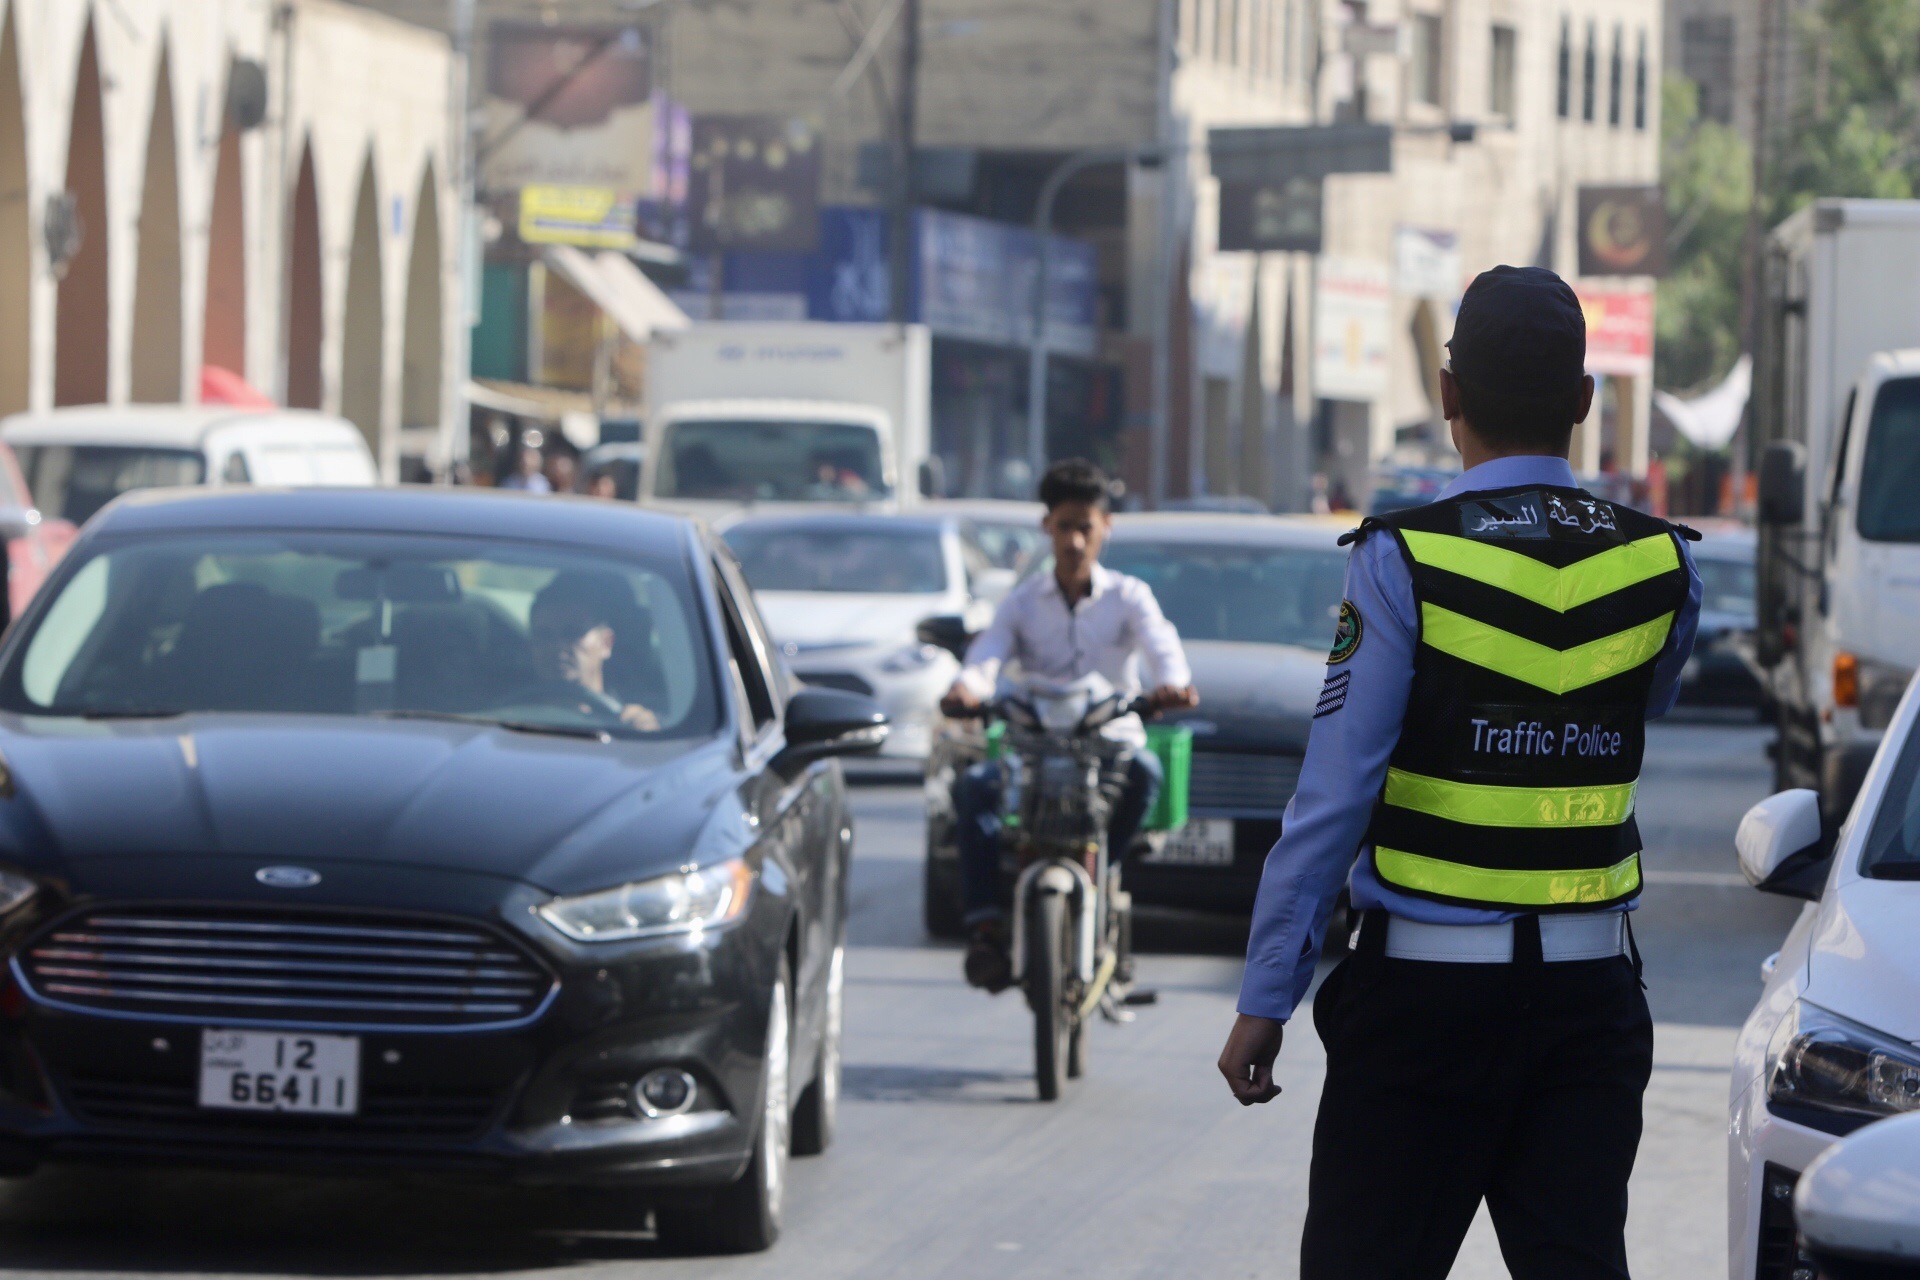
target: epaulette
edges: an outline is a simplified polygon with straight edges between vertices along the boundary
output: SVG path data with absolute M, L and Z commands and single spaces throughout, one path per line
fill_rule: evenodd
M 1337 540 L 1337 545 L 1342 547 L 1363 542 L 1372 532 L 1386 527 L 1384 522 L 1377 517 L 1368 516 L 1356 527 L 1341 534 Z
M 1700 542 L 1703 537 L 1701 532 L 1684 524 L 1676 522 L 1670 522 L 1674 531 L 1684 540 L 1690 542 Z

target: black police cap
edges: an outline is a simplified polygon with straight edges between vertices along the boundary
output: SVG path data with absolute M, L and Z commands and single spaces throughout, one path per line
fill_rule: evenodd
M 1457 378 L 1475 391 L 1530 398 L 1562 395 L 1578 384 L 1585 371 L 1586 329 L 1584 316 L 1574 292 L 1559 276 L 1545 268 L 1500 265 L 1478 275 L 1468 287 L 1460 303 L 1449 343 L 1451 366 Z

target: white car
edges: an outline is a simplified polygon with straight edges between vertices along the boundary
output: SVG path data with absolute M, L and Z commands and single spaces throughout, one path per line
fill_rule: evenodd
M 1011 586 L 1013 574 L 993 567 L 965 535 L 962 521 L 938 515 L 821 514 L 746 517 L 725 527 L 723 536 L 738 558 L 773 637 L 796 676 L 806 683 L 850 690 L 879 699 L 892 721 L 882 757 L 921 762 L 930 750 L 940 697 L 951 685 L 960 667 L 952 653 L 918 638 L 919 624 L 933 617 L 964 618 L 967 630 L 978 631 L 991 620 L 994 603 Z
M 1778 954 L 1763 965 L 1765 987 L 1738 1040 L 1731 1083 L 1729 1136 L 1730 1276 L 1735 1280 L 1782 1280 L 1815 1274 L 1809 1260 L 1798 1257 L 1792 1207 L 1796 1181 L 1809 1164 L 1838 1139 L 1880 1118 L 1920 1110 L 1920 886 L 1920 736 L 1914 732 L 1920 700 L 1910 688 L 1900 702 L 1851 811 L 1826 853 L 1818 794 L 1805 788 L 1780 792 L 1750 809 L 1735 836 L 1742 873 L 1761 889 L 1810 898 Z
M 370 486 L 379 483 L 376 463 L 360 430 L 344 418 L 310 411 L 212 406 L 92 405 L 13 415 L 0 424 L 0 438 L 15 451 L 37 508 L 49 519 L 65 519 L 78 526 L 122 492 L 147 487 L 261 485 L 289 487 L 324 486 Z

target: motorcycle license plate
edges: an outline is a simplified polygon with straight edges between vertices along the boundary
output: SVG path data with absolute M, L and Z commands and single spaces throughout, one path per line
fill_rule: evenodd
M 1145 859 L 1153 864 L 1210 867 L 1229 867 L 1234 861 L 1234 822 L 1230 819 L 1196 818 L 1177 830 L 1169 832 L 1158 853 Z
M 266 1112 L 347 1115 L 357 1114 L 358 1103 L 360 1042 L 359 1037 L 213 1029 L 202 1031 L 199 1100 L 200 1107 Z

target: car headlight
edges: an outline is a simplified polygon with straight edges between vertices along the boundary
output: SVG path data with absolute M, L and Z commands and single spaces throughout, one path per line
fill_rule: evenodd
M 934 663 L 943 651 L 935 646 L 927 644 L 913 644 L 896 651 L 879 663 L 880 670 L 889 674 L 909 674 L 923 670 Z
M 38 893 L 38 884 L 30 878 L 0 869 L 0 916 L 4 916 L 32 899 Z
M 1879 1117 L 1920 1109 L 1920 1048 L 1852 1022 L 1803 1000 L 1797 1001 L 1775 1033 L 1769 1048 L 1768 1096 L 1770 1100 L 1860 1116 Z
M 729 922 L 743 912 L 752 886 L 752 871 L 742 859 L 731 859 L 708 867 L 684 871 L 577 896 L 555 898 L 535 909 L 545 921 L 573 940 L 581 942 L 617 941 L 699 931 Z

